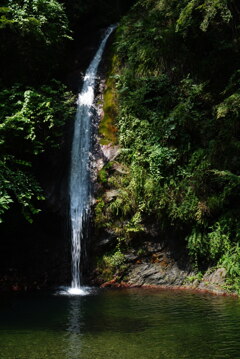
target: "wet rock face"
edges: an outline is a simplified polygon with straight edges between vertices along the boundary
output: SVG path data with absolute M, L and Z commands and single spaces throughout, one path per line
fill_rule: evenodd
M 179 268 L 177 263 L 172 263 L 167 266 L 160 262 L 161 263 L 148 263 L 136 264 L 130 267 L 128 274 L 128 284 L 131 286 L 153 286 L 176 287 L 182 287 L 192 289 L 197 289 L 211 292 L 219 294 L 225 293 L 224 287 L 226 274 L 226 270 L 223 268 L 219 268 L 211 272 L 210 270 L 206 272 L 202 279 L 198 279 L 196 274 L 192 271 L 187 269 L 183 270 Z
M 219 268 L 213 271 L 210 270 L 206 272 L 201 281 L 198 285 L 198 288 L 203 290 L 207 290 L 218 293 L 224 293 L 224 287 L 226 276 L 227 273 L 225 268 Z
M 215 294 L 223 294 L 227 293 L 225 287 L 226 271 L 224 268 L 212 269 L 207 270 L 203 276 L 200 272 L 193 271 L 188 257 L 184 251 L 176 253 L 163 245 L 165 244 L 147 240 L 142 245 L 142 254 L 138 253 L 139 251 L 133 249 L 125 254 L 125 270 L 117 270 L 107 282 L 101 279 L 101 274 L 97 271 L 93 273 L 91 279 L 93 284 L 101 285 L 103 287 L 160 287 L 188 289 L 214 293 Z M 106 239 L 100 243 L 103 251 L 107 251 L 111 243 Z
M 147 242 L 144 244 L 148 251 L 148 257 L 143 260 L 136 258 L 132 258 L 126 256 L 129 264 L 127 272 L 124 277 L 129 286 L 153 286 L 178 287 L 192 289 L 197 289 L 203 291 L 207 291 L 218 294 L 222 294 L 226 292 L 224 288 L 227 271 L 223 268 L 214 269 L 210 268 L 206 271 L 204 275 L 192 269 L 189 259 L 184 252 L 180 253 L 177 260 L 174 259 L 175 255 L 166 248 L 161 243 Z
M 146 241 L 144 244 L 144 256 L 138 258 L 130 264 L 126 277 L 129 284 L 135 286 L 149 286 L 153 285 L 160 286 L 183 286 L 189 276 L 193 275 L 193 271 L 189 264 L 189 260 L 185 252 L 176 249 L 178 253 L 174 253 L 173 249 L 169 250 L 169 248 L 165 247 L 164 243 L 153 241 Z
M 172 262 L 171 264 L 165 265 L 161 263 L 144 263 L 131 265 L 129 268 L 127 284 L 131 286 L 158 286 L 191 289 L 210 292 L 216 294 L 226 294 L 226 289 L 224 288 L 226 276 L 226 270 L 223 268 L 219 268 L 215 270 L 209 269 L 202 278 L 198 278 L 198 274 L 189 269 L 180 269 L 177 263 Z
M 140 264 L 135 266 L 130 270 L 129 275 L 129 284 L 138 286 L 149 285 L 162 285 L 166 286 L 171 285 L 183 285 L 184 281 L 188 274 L 188 272 L 182 271 L 178 268 L 176 264 L 171 267 L 171 271 L 163 266 L 162 263 L 149 263 L 147 264 Z
M 102 153 L 107 162 L 112 161 L 119 155 L 120 151 L 120 147 L 116 145 L 109 144 L 107 145 L 102 145 L 101 147 Z

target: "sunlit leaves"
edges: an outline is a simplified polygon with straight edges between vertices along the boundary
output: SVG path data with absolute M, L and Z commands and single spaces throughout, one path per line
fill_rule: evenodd
M 201 20 L 199 24 L 200 29 L 205 32 L 208 30 L 209 25 L 215 21 L 218 15 L 219 15 L 222 21 L 228 24 L 232 18 L 232 15 L 228 5 L 229 1 L 227 0 L 189 0 L 185 1 L 185 5 L 181 11 L 178 19 L 176 25 L 176 31 L 185 31 L 193 25 L 196 18 L 194 15 L 197 14 L 201 14 Z
M 58 139 L 62 134 L 62 129 L 67 119 L 71 118 L 73 111 L 72 103 L 73 99 L 72 95 L 65 91 L 65 87 L 58 82 L 54 82 L 49 86 L 43 86 L 38 90 L 31 88 L 25 89 L 20 86 L 16 85 L 11 89 L 6 89 L 0 92 L 0 98 L 2 103 L 1 108 L 2 119 L 0 125 L 0 130 L 1 136 L 7 149 L 8 145 L 8 139 L 11 135 L 11 140 L 22 141 L 26 140 L 25 150 L 31 151 L 35 154 L 42 152 L 47 148 L 54 147 L 59 144 Z
M 54 81 L 51 84 L 42 86 L 38 89 L 28 88 L 27 89 L 20 85 L 15 85 L 11 88 L 0 91 L 0 98 L 1 102 L 0 109 L 1 118 L 0 123 L 0 138 L 1 136 L 0 150 L 2 155 L 0 165 L 0 181 L 1 185 L 0 190 L 1 194 L 0 201 L 0 215 L 7 211 L 13 202 L 18 203 L 24 215 L 28 221 L 32 220 L 31 215 L 38 212 L 35 201 L 43 199 L 42 190 L 32 172 L 31 167 L 31 160 L 40 154 L 60 147 L 62 140 L 64 127 L 67 121 L 71 119 L 74 110 L 73 103 L 73 97 L 60 82 Z
M 0 13 L 2 16 L 0 20 L 1 27 L 5 27 L 9 26 L 12 30 L 16 31 L 23 36 L 29 34 L 34 36 L 37 40 L 41 40 L 48 44 L 58 42 L 65 38 L 70 38 L 70 33 L 68 29 L 68 21 L 62 5 L 57 0 L 36 0 L 12 1 L 8 0 L 7 7 L 0 7 Z
M 30 163 L 26 163 L 23 161 L 16 160 L 14 156 L 4 156 L 0 161 L 0 221 L 2 220 L 2 216 L 6 210 L 8 210 L 13 203 L 16 202 L 19 204 L 26 219 L 31 222 L 32 220 L 32 215 L 38 213 L 39 211 L 35 206 L 34 202 L 38 199 L 39 200 L 44 199 L 42 190 L 39 185 L 37 181 L 31 174 L 28 169 Z

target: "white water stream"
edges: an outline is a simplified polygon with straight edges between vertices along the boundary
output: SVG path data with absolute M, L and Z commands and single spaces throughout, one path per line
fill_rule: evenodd
M 83 227 L 87 220 L 90 209 L 90 199 L 91 195 L 90 188 L 90 172 L 89 165 L 91 146 L 92 124 L 94 96 L 94 92 L 98 67 L 101 60 L 106 43 L 115 26 L 110 26 L 106 31 L 103 39 L 96 53 L 85 74 L 82 89 L 78 96 L 77 107 L 77 111 L 75 120 L 71 156 L 71 162 L 69 188 L 70 202 L 70 217 L 71 227 L 72 249 L 72 279 L 71 288 L 68 289 L 69 294 L 83 294 L 84 290 L 81 286 L 80 264 L 81 254 L 81 244 L 83 237 Z

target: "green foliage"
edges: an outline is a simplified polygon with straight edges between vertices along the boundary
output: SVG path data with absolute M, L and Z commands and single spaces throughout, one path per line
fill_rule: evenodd
M 3 157 L 3 160 L 0 160 L 0 222 L 2 221 L 2 217 L 6 210 L 8 210 L 13 202 L 17 202 L 20 206 L 23 214 L 28 221 L 32 223 L 32 216 L 40 211 L 40 210 L 36 208 L 35 203 L 36 200 L 44 200 L 43 192 L 39 185 L 37 181 L 32 175 L 29 171 L 30 164 L 23 161 L 16 160 L 14 156 Z
M 198 281 L 198 282 L 202 280 L 203 276 L 202 272 L 197 272 L 195 275 L 189 276 L 186 278 L 186 284 L 193 283 L 196 281 Z
M 21 155 L 21 151 L 32 153 L 36 155 L 48 149 L 59 147 L 60 144 L 59 139 L 62 135 L 63 128 L 66 122 L 73 114 L 73 97 L 60 82 L 54 81 L 51 84 L 42 86 L 40 89 L 28 88 L 24 88 L 19 85 L 15 85 L 9 89 L 5 89 L 0 92 L 0 101 L 1 121 L 0 126 L 1 142 L 0 146 L 5 150 L 13 154 Z M 16 152 L 12 147 L 12 142 L 19 145 Z
M 114 279 L 112 278 L 118 279 L 121 275 L 121 274 L 126 268 L 126 263 L 125 265 L 126 260 L 124 255 L 118 247 L 115 252 L 106 254 L 102 257 L 97 259 L 97 267 L 98 277 L 102 279 L 104 281 L 108 281 Z
M 239 227 L 236 220 L 240 214 L 239 200 L 240 174 L 239 76 L 240 29 L 238 25 L 240 18 L 240 4 L 234 0 L 185 0 L 180 2 L 176 0 L 146 0 L 138 1 L 130 13 L 122 21 L 117 31 L 115 46 L 115 52 L 121 65 L 114 77 L 119 106 L 117 119 L 119 143 L 122 147 L 120 160 L 129 169 L 124 173 L 110 173 L 107 182 L 108 186 L 117 190 L 117 195 L 109 201 L 103 202 L 101 207 L 102 217 L 112 225 L 116 234 L 121 236 L 129 246 L 137 235 L 144 231 L 145 223 L 159 223 L 159 231 L 167 236 L 170 229 L 176 233 L 176 237 L 184 239 L 193 262 L 197 266 L 222 265 L 227 267 L 225 256 L 232 263 L 237 261 L 237 246 L 239 242 Z M 229 277 L 234 278 L 235 272 L 228 270 Z
M 195 227 L 192 232 L 187 238 L 187 245 L 190 254 L 195 260 L 196 266 L 202 259 L 215 261 L 220 258 L 231 249 L 231 244 L 230 234 L 231 227 L 224 217 L 220 222 L 215 222 L 213 226 L 208 228 L 208 232 L 204 232 L 200 230 Z
M 7 87 L 15 82 L 19 82 L 27 85 L 31 84 L 35 86 L 50 81 L 48 80 L 55 77 L 62 67 L 62 62 L 66 57 L 65 52 L 67 43 L 71 38 L 71 34 L 68 21 L 63 5 L 56 0 L 18 0 L 16 1 L 6 0 L 4 6 L 0 8 L 0 53 L 1 51 L 0 65 L 3 70 L 1 74 L 2 85 Z
M 104 183 L 108 182 L 107 181 L 107 172 L 103 167 L 98 173 L 98 181 Z
M 239 295 L 240 293 L 240 250 L 239 243 L 237 243 L 237 244 L 224 253 L 222 257 L 219 262 L 219 266 L 221 266 L 225 268 L 227 272 L 226 289 L 237 292 Z
M 62 5 L 57 0 L 33 0 L 13 1 L 9 0 L 6 4 L 6 7 L 0 7 L 0 14 L 2 14 L 0 20 L 0 28 L 6 28 L 8 27 L 22 36 L 26 36 L 30 34 L 36 38 L 34 39 L 43 41 L 49 45 L 54 42 L 58 42 L 65 38 L 69 38 L 68 21 Z
M 37 200 L 43 199 L 43 194 L 36 177 L 36 162 L 41 162 L 43 167 L 43 154 L 49 155 L 51 151 L 57 151 L 63 143 L 63 130 L 66 123 L 73 115 L 73 97 L 59 81 L 49 79 L 54 78 L 60 68 L 66 42 L 72 37 L 64 7 L 58 0 L 4 0 L 0 9 L 0 50 L 1 54 L 0 65 L 2 70 L 0 81 L 0 176 L 1 180 L 0 191 L 0 214 L 2 219 L 5 212 L 11 208 L 20 209 L 28 221 L 32 221 L 32 215 L 38 212 Z
M 37 201 L 43 198 L 42 191 L 39 186 L 36 173 L 45 166 L 46 158 L 60 149 L 64 141 L 63 131 L 68 120 L 73 117 L 73 97 L 60 82 L 52 79 L 64 79 L 69 71 L 68 67 L 70 62 L 67 57 L 72 55 L 69 41 L 74 30 L 78 29 L 78 37 L 81 36 L 81 29 L 94 18 L 95 26 L 107 24 L 117 19 L 124 8 L 130 6 L 131 0 L 120 0 L 112 1 L 99 0 L 98 2 L 91 0 L 74 2 L 66 0 L 61 1 L 55 0 L 2 0 L 0 8 L 0 65 L 1 69 L 0 90 L 0 175 L 1 182 L 0 193 L 0 216 L 3 217 L 6 211 L 12 208 L 16 209 L 20 207 L 26 218 L 31 221 L 31 215 L 37 212 Z M 106 127 L 112 127 L 111 121 L 106 121 Z M 111 93 L 108 97 L 111 103 Z
M 125 257 L 123 253 L 119 250 L 117 251 L 111 255 L 105 255 L 103 258 L 104 263 L 105 261 L 106 266 L 116 270 L 116 268 L 120 267 L 125 261 Z
M 235 279 L 240 276 L 240 249 L 238 243 L 237 245 L 224 254 L 219 263 L 221 265 L 227 270 L 227 274 L 231 277 L 229 278 Z
M 0 191 L 1 195 L 0 206 L 0 211 L 1 215 L 8 209 L 13 202 L 17 202 L 20 206 L 26 218 L 31 222 L 31 215 L 38 212 L 35 206 L 34 201 L 43 199 L 42 191 L 37 181 L 32 173 L 32 163 L 36 157 L 43 153 L 58 149 L 61 144 L 64 126 L 68 120 L 73 116 L 73 96 L 66 89 L 63 85 L 54 80 L 51 84 L 40 87 L 40 89 L 25 88 L 20 85 L 15 85 L 9 89 L 5 89 L 0 92 L 0 111 L 1 115 L 0 128 L 0 138 L 1 136 L 0 149 L 1 156 L 0 163 L 0 172 L 1 184 Z
M 177 25 L 176 27 L 177 31 L 184 30 L 185 32 L 187 28 L 191 28 L 192 24 L 194 20 L 194 12 L 202 14 L 201 15 L 200 29 L 205 32 L 207 31 L 209 26 L 216 18 L 219 15 L 222 21 L 226 23 L 229 23 L 232 17 L 231 11 L 228 6 L 229 1 L 225 0 L 193 0 L 189 1 L 185 1 L 186 6 L 182 9 L 179 17 L 177 21 Z

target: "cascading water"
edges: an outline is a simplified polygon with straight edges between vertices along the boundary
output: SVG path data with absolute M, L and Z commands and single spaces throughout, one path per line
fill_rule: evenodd
M 77 107 L 77 111 L 75 119 L 72 147 L 69 190 L 70 200 L 70 217 L 71 227 L 72 249 L 72 279 L 71 288 L 67 289 L 69 294 L 83 294 L 83 290 L 81 287 L 80 264 L 81 252 L 81 243 L 83 235 L 83 226 L 87 219 L 90 209 L 90 177 L 89 162 L 91 146 L 91 121 L 93 114 L 94 91 L 98 67 L 101 60 L 106 43 L 108 39 L 115 27 L 112 25 L 107 29 L 103 39 L 94 57 L 87 70 L 85 75 L 82 89 L 78 96 Z

